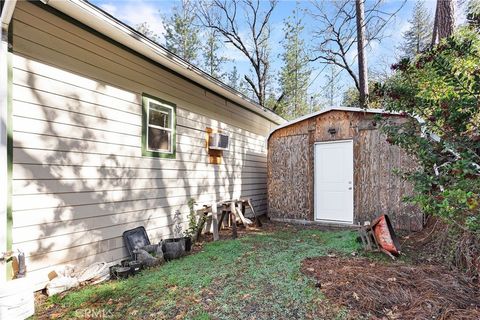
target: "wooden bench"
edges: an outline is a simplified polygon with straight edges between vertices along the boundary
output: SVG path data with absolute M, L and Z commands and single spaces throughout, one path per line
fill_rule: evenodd
M 239 199 L 225 200 L 213 203 L 210 205 L 204 205 L 202 210 L 205 218 L 211 217 L 212 223 L 214 241 L 219 240 L 219 232 L 227 216 L 229 220 L 229 226 L 231 223 L 232 231 L 232 237 L 237 239 L 237 219 L 246 227 L 253 224 L 257 226 L 261 226 L 261 222 L 255 211 L 251 201 L 249 198 L 241 198 Z M 254 220 L 253 222 L 249 219 L 245 217 L 246 207 L 249 206 L 253 214 Z M 197 239 L 199 238 L 204 227 L 206 219 L 201 219 L 201 224 L 197 231 Z M 221 211 L 220 220 L 219 215 L 218 210 L 219 206 Z

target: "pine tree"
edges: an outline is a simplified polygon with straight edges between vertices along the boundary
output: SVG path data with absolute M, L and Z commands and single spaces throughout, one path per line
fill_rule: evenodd
M 206 42 L 203 48 L 203 54 L 204 70 L 209 73 L 213 77 L 218 79 L 222 79 L 224 75 L 222 72 L 222 64 L 228 60 L 219 53 L 220 46 L 218 38 L 219 36 L 217 30 L 209 29 L 208 36 Z
M 309 108 L 308 101 L 308 94 L 307 92 L 311 70 L 308 65 L 309 61 L 303 50 L 305 46 L 304 41 L 301 37 L 302 30 L 304 29 L 302 21 L 298 14 L 296 9 L 291 17 L 284 21 L 284 29 L 285 34 L 283 42 L 284 51 L 281 57 L 283 62 L 283 66 L 280 73 L 279 81 L 281 93 L 276 109 L 278 113 L 288 119 L 292 119 L 307 113 Z
M 470 0 L 467 6 L 467 20 L 468 24 L 480 31 L 480 0 Z
M 165 19 L 164 18 L 165 38 L 165 44 L 167 49 L 176 54 L 185 60 L 191 63 L 197 63 L 198 52 L 201 46 L 200 41 L 198 37 L 199 29 L 196 25 L 196 16 L 194 6 L 190 0 L 181 0 L 180 6 L 173 6 L 173 15 Z
M 339 93 L 341 92 L 343 88 L 342 81 L 340 81 L 341 69 L 330 63 L 328 66 L 327 72 L 324 77 L 325 79 L 325 84 L 322 89 L 323 89 L 323 96 L 328 106 L 334 106 L 338 97 Z
M 433 25 L 431 16 L 427 9 L 423 0 L 418 0 L 414 6 L 412 16 L 409 22 L 411 26 L 403 35 L 404 42 L 401 47 L 403 55 L 409 57 L 413 57 L 426 49 L 430 46 L 432 35 Z
M 356 0 L 355 3 L 356 28 L 357 34 L 357 57 L 358 65 L 359 95 L 359 99 L 361 107 L 365 108 L 367 107 L 368 91 L 368 75 L 367 56 L 365 50 L 367 44 L 366 31 L 365 6 L 365 0 Z
M 225 76 L 226 78 L 227 84 L 232 88 L 246 96 L 250 98 L 255 99 L 251 90 L 249 90 L 249 84 L 242 78 L 240 73 L 238 71 L 237 67 L 234 65 L 232 70 Z
M 150 26 L 147 22 L 143 22 L 143 23 L 136 25 L 135 29 L 146 37 L 155 42 L 158 42 L 159 38 L 157 34 L 152 30 L 151 30 Z
M 238 72 L 238 70 L 236 66 L 234 66 L 232 70 L 228 75 L 227 77 L 228 79 L 228 85 L 234 89 L 238 91 L 239 91 L 240 87 L 240 76 Z
M 450 37 L 454 33 L 455 27 L 455 14 L 456 0 L 437 0 L 434 22 L 433 27 L 432 40 L 431 45 L 433 46 L 440 41 L 445 38 Z

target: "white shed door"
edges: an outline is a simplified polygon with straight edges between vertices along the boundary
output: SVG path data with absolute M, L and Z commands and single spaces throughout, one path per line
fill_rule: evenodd
M 315 219 L 319 220 L 343 223 L 353 223 L 353 143 L 350 139 L 349 141 L 341 141 L 321 143 L 315 144 L 314 164 L 315 177 L 314 184 L 315 194 L 314 198 L 315 214 Z

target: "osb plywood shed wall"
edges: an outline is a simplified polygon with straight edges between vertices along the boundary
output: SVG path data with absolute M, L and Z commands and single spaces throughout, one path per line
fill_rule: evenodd
M 399 148 L 388 143 L 376 124 L 375 115 L 370 113 L 333 110 L 280 129 L 272 133 L 268 142 L 268 213 L 271 218 L 314 221 L 314 197 L 314 163 L 313 154 L 315 142 L 320 142 L 352 139 L 354 151 L 354 224 L 372 220 L 380 214 L 389 214 L 396 229 L 417 230 L 422 229 L 422 216 L 417 208 L 402 201 L 403 197 L 412 194 L 412 186 L 394 173 L 394 169 L 415 169 L 415 162 Z M 402 121 L 403 117 L 394 115 L 384 115 L 395 121 Z M 328 130 L 335 127 L 336 133 L 332 135 Z

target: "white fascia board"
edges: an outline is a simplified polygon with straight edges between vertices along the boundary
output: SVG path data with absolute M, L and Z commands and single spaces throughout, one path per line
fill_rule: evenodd
M 2 10 L 0 18 L 2 33 L 3 35 L 3 31 L 5 31 L 7 35 L 8 27 L 9 26 L 16 4 L 17 0 L 5 0 Z
M 241 94 L 192 65 L 171 53 L 162 47 L 132 29 L 95 6 L 83 0 L 50 0 L 46 3 L 52 7 L 119 43 L 162 65 L 171 70 L 228 99 L 243 107 L 264 117 L 277 124 L 283 124 L 286 120 L 269 110 L 248 99 Z

